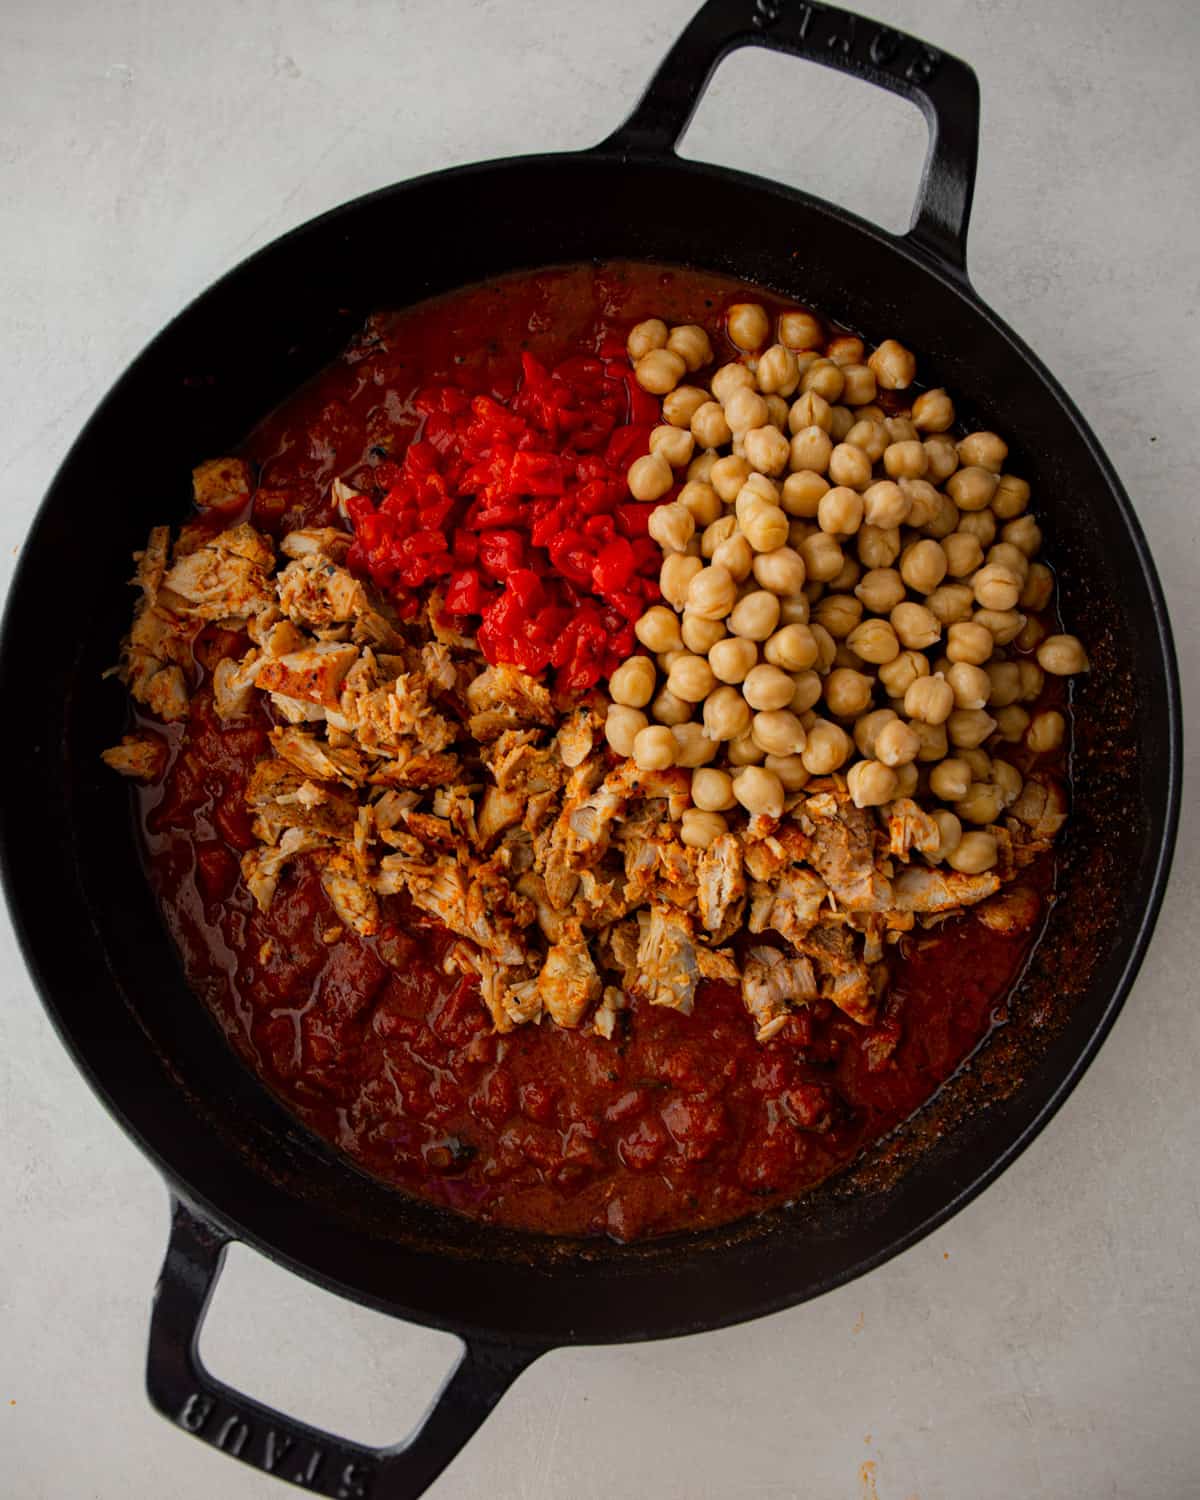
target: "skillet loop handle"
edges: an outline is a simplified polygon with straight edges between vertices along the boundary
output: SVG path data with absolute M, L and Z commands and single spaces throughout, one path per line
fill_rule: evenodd
M 172 1230 L 152 1310 L 146 1385 L 152 1404 L 173 1423 L 214 1447 L 265 1472 L 332 1500 L 416 1500 L 448 1465 L 491 1412 L 512 1382 L 542 1350 L 508 1348 L 476 1341 L 466 1343 L 463 1356 L 414 1433 L 393 1447 L 373 1448 L 351 1442 L 287 1417 L 211 1377 L 198 1356 L 199 1334 L 231 1237 L 177 1198 L 172 1202 Z
M 721 60 L 746 45 L 760 46 L 828 66 L 903 96 L 919 106 L 929 127 L 929 144 L 911 226 L 906 237 L 953 274 L 965 278 L 967 232 L 976 172 L 980 104 L 977 78 L 969 65 L 911 36 L 849 12 L 807 0 L 706 0 L 665 58 L 629 119 L 597 149 L 630 155 L 674 152 Z

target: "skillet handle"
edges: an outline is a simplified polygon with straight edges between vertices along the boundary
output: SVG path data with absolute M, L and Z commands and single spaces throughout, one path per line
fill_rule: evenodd
M 269 1474 L 334 1500 L 416 1500 L 466 1444 L 519 1374 L 543 1351 L 467 1341 L 463 1356 L 415 1431 L 397 1445 L 376 1449 L 345 1440 L 282 1415 L 211 1377 L 197 1354 L 199 1334 L 231 1237 L 183 1202 L 173 1198 L 171 1235 L 152 1309 L 146 1383 L 151 1402 L 163 1416 L 214 1447 Z
M 629 119 L 596 149 L 630 154 L 674 152 L 720 61 L 747 44 L 761 46 L 832 67 L 910 99 L 920 107 L 929 128 L 929 145 L 911 225 L 906 237 L 954 274 L 965 277 L 967 231 L 976 173 L 980 103 L 977 77 L 967 64 L 908 35 L 844 10 L 804 0 L 706 0 L 665 58 Z

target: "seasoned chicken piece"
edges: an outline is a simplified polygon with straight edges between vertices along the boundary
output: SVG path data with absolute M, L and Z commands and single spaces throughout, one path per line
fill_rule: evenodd
M 505 830 L 520 823 L 525 813 L 525 798 L 515 793 L 505 791 L 496 786 L 489 786 L 484 790 L 477 817 L 478 834 L 481 845 L 486 848 Z
M 807 862 L 813 843 L 806 834 L 792 822 L 781 826 L 773 826 L 771 831 L 757 838 L 751 838 L 749 826 L 740 831 L 739 837 L 742 844 L 745 870 L 756 881 L 768 883 L 791 864 Z
M 817 973 L 818 992 L 822 997 L 830 1000 L 852 1019 L 861 1024 L 871 1024 L 875 1018 L 876 1000 L 867 966 L 854 950 L 850 935 L 844 927 L 825 924 L 814 927 L 806 934 L 801 945 L 804 953 L 812 959 Z
M 273 901 L 279 881 L 287 864 L 302 854 L 328 847 L 328 840 L 308 829 L 293 827 L 285 831 L 277 847 L 263 847 L 250 850 L 243 855 L 241 865 L 244 880 L 260 909 L 267 910 Z
M 472 944 L 464 942 L 454 946 L 447 958 L 447 970 L 478 974 L 480 984 L 480 998 L 491 1016 L 496 1032 L 509 1033 L 515 1026 L 541 1021 L 542 1003 L 537 982 L 523 967 L 500 964 Z
M 256 686 L 264 691 L 281 694 L 291 699 L 319 705 L 327 710 L 340 708 L 341 683 L 358 657 L 358 648 L 351 644 L 319 643 L 309 648 L 293 652 L 278 658 L 262 660 L 255 677 Z
M 246 789 L 245 802 L 255 815 L 254 834 L 265 843 L 274 844 L 286 830 L 297 827 L 341 839 L 352 837 L 357 808 L 353 798 L 334 785 L 316 784 L 294 767 L 277 758 L 257 762 Z
M 536 919 L 543 936 L 551 943 L 560 941 L 567 929 L 568 921 L 565 915 L 550 904 L 542 877 L 531 870 L 522 873 L 516 884 L 518 892 L 534 903 L 536 910 Z
M 458 674 L 452 657 L 446 646 L 435 641 L 423 644 L 420 651 L 419 669 L 423 678 L 425 690 L 430 696 L 451 692 L 457 686 Z
M 161 775 L 166 763 L 167 749 L 165 742 L 154 735 L 142 731 L 123 736 L 119 744 L 102 752 L 101 759 L 112 769 L 122 775 L 148 783 L 155 780 Z
M 907 861 L 912 850 L 925 854 L 936 853 L 940 845 L 940 832 L 934 819 L 910 798 L 899 798 L 886 808 L 886 818 L 890 841 L 889 852 Z
M 586 706 L 575 709 L 559 728 L 556 738 L 558 752 L 563 764 L 569 768 L 576 768 L 587 758 L 602 735 L 602 725 L 593 710 Z
M 1021 792 L 1009 809 L 1010 819 L 1020 825 L 1019 831 L 1025 839 L 1046 844 L 1055 837 L 1066 819 L 1066 797 L 1061 785 L 1056 781 L 1034 773 L 1024 784 Z
M 401 746 L 396 750 L 394 758 L 376 766 L 368 778 L 370 784 L 400 788 L 430 788 L 443 784 L 459 775 L 461 766 L 458 757 L 452 754 L 422 754 L 407 746 Z
M 186 718 L 188 713 L 189 697 L 183 672 L 177 665 L 159 669 L 145 683 L 141 694 L 134 693 L 153 713 L 166 722 L 175 722 Z
M 384 754 L 396 754 L 407 745 L 427 755 L 436 755 L 452 744 L 459 730 L 446 718 L 432 709 L 422 680 L 414 674 L 405 673 L 398 676 L 392 685 L 379 688 L 358 698 L 356 706 L 356 731 L 363 747 Z
M 1016 886 L 986 899 L 975 908 L 975 917 L 990 929 L 1006 936 L 1015 936 L 1028 930 L 1037 922 L 1041 909 L 1041 899 L 1035 890 L 1024 886 Z
M 176 560 L 163 580 L 163 587 L 180 601 L 176 608 L 178 613 L 189 618 L 207 621 L 242 620 L 272 606 L 276 601 L 266 572 L 274 562 L 270 544 L 248 525 L 242 524 L 220 533 L 208 542 Z
M 791 1005 L 808 1003 L 817 998 L 818 991 L 812 965 L 808 958 L 800 955 L 789 958 L 777 950 L 766 947 L 753 948 L 742 975 L 742 997 L 744 1006 L 757 1025 L 756 1040 L 766 1042 L 780 1030 L 787 1020 Z
M 724 931 L 729 913 L 744 899 L 746 887 L 742 866 L 742 848 L 736 837 L 728 832 L 718 836 L 700 855 L 697 868 L 698 904 L 702 924 L 710 934 Z
M 319 527 L 295 530 L 285 535 L 280 544 L 281 553 L 291 559 L 315 555 L 335 563 L 342 563 L 353 539 L 352 533 L 333 527 Z
M 213 670 L 212 681 L 215 708 L 219 717 L 225 721 L 245 716 L 251 709 L 254 701 L 255 681 L 260 659 L 256 651 L 252 651 L 246 660 L 239 663 L 228 657 L 223 658 L 217 662 Z
M 475 805 L 472 797 L 465 787 L 453 785 L 436 788 L 433 798 L 433 809 L 436 816 L 445 818 L 456 835 L 474 848 L 478 847 L 480 840 L 476 824 Z
M 470 682 L 466 690 L 467 704 L 471 712 L 469 727 L 472 736 L 479 741 L 489 741 L 496 738 L 504 729 L 554 724 L 553 704 L 548 690 L 533 678 L 511 666 L 499 664 L 487 668 Z
M 169 528 L 159 526 L 151 530 L 145 550 L 134 554 L 137 566 L 134 581 L 141 591 L 129 635 L 123 644 L 121 664 L 118 673 L 134 699 L 168 722 L 186 718 L 189 700 L 184 672 L 191 667 L 191 646 L 201 626 L 200 621 L 180 619 L 163 592 L 169 541 Z
M 741 975 L 731 949 L 725 948 L 710 949 L 698 944 L 695 950 L 698 970 L 701 978 L 711 980 L 735 984 L 740 983 Z
M 473 649 L 475 645 L 474 638 L 465 634 L 455 626 L 457 617 L 444 614 L 444 594 L 439 590 L 433 589 L 426 603 L 423 613 L 436 640 L 446 646 L 461 649 Z
M 291 724 L 327 723 L 327 711 L 319 705 L 293 698 L 281 693 L 270 693 L 270 699 L 273 707 L 282 718 Z
M 537 732 L 508 730 L 500 734 L 492 744 L 481 749 L 481 757 L 490 770 L 497 786 L 506 791 L 514 791 L 530 796 L 556 791 L 562 787 L 565 777 L 562 763 L 552 747 L 540 747 L 536 742 Z
M 322 885 L 342 923 L 361 936 L 373 936 L 379 931 L 379 905 L 375 893 L 358 878 L 352 861 L 344 855 L 335 854 L 324 865 L 321 875 Z
M 619 877 L 606 875 L 593 869 L 586 869 L 580 872 L 575 900 L 575 911 L 584 925 L 593 928 L 607 927 L 623 918 L 630 908 L 623 891 L 623 883 Z
M 563 939 L 550 947 L 538 978 L 538 991 L 545 1010 L 558 1025 L 569 1028 L 577 1027 L 590 1007 L 600 998 L 602 986 L 587 945 L 576 922 L 567 922 Z
M 366 777 L 366 762 L 356 750 L 331 748 L 299 727 L 278 727 L 271 731 L 271 740 L 276 754 L 307 776 L 323 780 L 340 780 L 351 786 L 361 785 Z
M 332 562 L 317 550 L 295 557 L 278 575 L 275 581 L 280 609 L 295 623 L 312 628 L 351 622 L 370 608 L 364 586 L 345 569 Z
M 608 846 L 614 831 L 614 824 L 625 810 L 627 794 L 626 780 L 618 770 L 606 778 L 599 787 L 587 797 L 573 804 L 569 799 L 564 801 L 564 808 L 556 826 L 556 835 L 569 855 L 597 859 Z
M 500 895 L 495 882 L 470 881 L 466 873 L 456 864 L 443 860 L 428 875 L 408 870 L 404 881 L 414 905 L 436 917 L 454 933 L 472 939 L 497 962 L 517 966 L 526 960 L 525 948 L 515 932 L 512 918 L 494 898 Z M 523 901 L 531 922 L 537 916 L 531 903 L 509 890 L 510 902 Z M 380 864 L 389 865 L 390 857 Z
M 869 811 L 855 807 L 847 794 L 819 793 L 807 798 L 798 814 L 801 829 L 812 841 L 808 859 L 842 906 L 849 910 L 883 909 L 892 904 L 889 881 L 874 865 L 874 827 Z
M 604 987 L 602 999 L 593 1016 L 592 1028 L 594 1033 L 607 1040 L 612 1039 L 620 1012 L 627 1007 L 627 998 L 620 988 L 611 985 Z
M 699 974 L 691 931 L 687 916 L 674 908 L 656 903 L 638 913 L 639 943 L 637 953 L 637 974 L 636 987 L 652 1004 L 666 1006 L 691 1015 L 695 989 Z
M 401 820 L 403 814 L 416 806 L 420 799 L 415 792 L 401 792 L 389 790 L 384 792 L 373 802 L 372 807 L 376 827 L 381 830 L 393 829 Z
M 817 922 L 823 904 L 829 893 L 823 882 L 810 871 L 793 866 L 772 885 L 756 882 L 752 889 L 748 928 L 754 934 L 771 928 L 793 943 L 799 942 Z
M 894 903 L 897 910 L 922 914 L 946 912 L 974 904 L 995 893 L 1000 887 L 1000 879 L 995 873 L 967 874 L 930 868 L 910 867 L 898 873 L 893 885 Z
M 252 487 L 252 476 L 249 464 L 245 460 L 231 457 L 210 459 L 192 470 L 193 501 L 199 510 L 215 508 L 225 513 L 235 510 L 249 499 Z

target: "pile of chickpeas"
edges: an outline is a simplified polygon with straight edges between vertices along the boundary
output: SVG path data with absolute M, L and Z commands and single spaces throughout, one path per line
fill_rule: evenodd
M 764 307 L 747 301 L 727 308 L 725 330 L 742 357 L 719 366 L 705 384 L 690 378 L 715 362 L 706 330 L 648 318 L 628 335 L 628 352 L 641 387 L 662 398 L 663 421 L 627 474 L 636 499 L 659 502 L 649 532 L 662 548 L 661 596 L 635 625 L 646 654 L 629 657 L 610 676 L 606 736 L 613 750 L 647 770 L 679 766 L 692 769 L 692 806 L 682 816 L 681 837 L 691 847 L 706 847 L 727 828 L 727 812 L 781 817 L 812 777 L 841 772 L 856 806 L 885 808 L 900 797 L 918 797 L 937 823 L 941 844 L 926 857 L 960 872 L 982 873 L 998 861 L 997 841 L 990 829 L 1021 794 L 1020 770 L 987 747 L 1022 744 L 1035 756 L 1062 746 L 1067 725 L 1057 709 L 1036 710 L 1047 673 L 1064 676 L 1088 670 L 1088 657 L 1076 636 L 1047 633 L 1036 618 L 1052 599 L 1053 574 L 1036 559 L 1042 539 L 1025 481 L 1006 472 L 1007 444 L 992 431 L 953 437 L 955 407 L 944 389 L 915 392 L 915 356 L 892 338 L 869 354 L 856 336 L 827 336 L 820 321 L 805 311 L 783 312 L 774 333 Z

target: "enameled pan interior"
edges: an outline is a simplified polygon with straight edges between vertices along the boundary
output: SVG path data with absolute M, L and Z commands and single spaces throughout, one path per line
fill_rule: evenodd
M 965 288 L 854 219 L 782 188 L 693 165 L 632 163 L 590 153 L 471 168 L 386 191 L 305 227 L 234 272 L 173 323 L 121 381 L 74 448 L 29 539 L 11 597 L 1 667 L 6 702 L 30 705 L 31 732 L 5 738 L 5 849 L 13 908 L 29 957 L 65 1038 L 101 1093 L 172 1179 L 228 1226 L 304 1274 L 416 1320 L 534 1341 L 627 1339 L 725 1324 L 802 1299 L 879 1262 L 937 1222 L 996 1173 L 1067 1088 L 1109 1025 L 1156 906 L 1172 821 L 1172 658 L 1154 578 L 1106 463 L 1056 390 Z M 334 355 L 366 314 L 518 268 L 616 256 L 701 265 L 804 299 L 865 336 L 896 335 L 917 352 L 923 380 L 950 387 L 968 418 L 1007 436 L 1013 471 L 1029 478 L 1060 582 L 1062 610 L 1086 638 L 1095 668 L 1076 688 L 1076 797 L 1063 848 L 1059 896 L 1013 1007 L 1013 1018 L 915 1123 L 794 1209 L 718 1233 L 635 1246 L 567 1246 L 489 1230 L 438 1213 L 360 1176 L 287 1115 L 238 1062 L 184 982 L 139 865 L 128 793 L 97 760 L 123 729 L 124 693 L 101 678 L 129 621 L 129 556 L 153 522 L 186 511 L 191 465 L 236 443 L 262 414 Z

